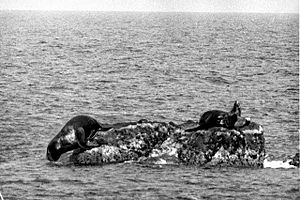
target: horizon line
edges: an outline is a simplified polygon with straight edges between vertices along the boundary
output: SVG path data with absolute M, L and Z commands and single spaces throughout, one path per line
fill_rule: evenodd
M 249 11 L 186 11 L 188 10 L 182 11 L 175 11 L 151 10 L 91 10 L 85 9 L 87 10 L 68 9 L 10 9 L 6 8 L 4 9 L 0 8 L 0 11 L 36 11 L 55 12 L 125 12 L 152 13 L 220 13 L 227 14 L 225 13 L 231 14 L 229 13 L 236 14 L 234 13 L 239 14 L 298 14 L 299 16 L 299 11 L 297 12 L 269 12 Z

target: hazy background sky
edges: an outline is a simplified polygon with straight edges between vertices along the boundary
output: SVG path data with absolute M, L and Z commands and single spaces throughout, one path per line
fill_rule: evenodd
M 0 9 L 5 10 L 76 10 L 119 11 L 155 11 L 197 12 L 248 12 L 271 13 L 299 13 L 299 0 L 0 0 Z

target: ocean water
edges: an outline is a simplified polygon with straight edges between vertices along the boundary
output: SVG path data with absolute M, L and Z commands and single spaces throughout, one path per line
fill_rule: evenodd
M 191 166 L 147 165 L 127 163 L 99 166 L 68 166 L 50 163 L 45 157 L 46 148 L 48 143 L 69 119 L 78 114 L 86 114 L 94 117 L 101 123 L 112 123 L 138 120 L 142 118 L 161 121 L 171 121 L 180 123 L 190 119 L 197 120 L 203 112 L 212 109 L 230 110 L 235 100 L 239 100 L 242 107 L 242 115 L 260 123 L 265 128 L 266 150 L 273 160 L 283 160 L 299 151 L 299 15 L 287 14 L 220 14 L 198 13 L 54 12 L 22 11 L 0 11 L 0 172 L 0 192 L 5 200 L 12 199 L 183 199 L 299 199 L 299 169 L 246 169 L 226 168 L 204 169 Z

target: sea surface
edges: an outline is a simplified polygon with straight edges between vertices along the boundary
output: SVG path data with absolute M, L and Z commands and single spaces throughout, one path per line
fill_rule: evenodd
M 0 192 L 5 200 L 14 199 L 90 199 L 239 199 L 300 199 L 299 186 L 300 182 L 299 169 L 259 169 L 221 168 L 205 169 L 192 166 L 156 165 L 145 165 L 130 163 L 124 163 L 99 166 L 68 166 L 51 163 L 45 158 L 47 144 L 60 130 L 69 119 L 79 114 L 86 114 L 95 118 L 101 123 L 112 123 L 138 120 L 142 118 L 153 120 L 180 123 L 190 119 L 198 120 L 202 113 L 211 109 L 230 110 L 235 100 L 241 101 L 242 115 L 263 125 L 265 132 L 266 150 L 272 160 L 283 160 L 299 151 L 299 14 L 293 14 L 160 13 L 126 12 L 53 12 L 25 11 L 0 11 L 0 188 Z

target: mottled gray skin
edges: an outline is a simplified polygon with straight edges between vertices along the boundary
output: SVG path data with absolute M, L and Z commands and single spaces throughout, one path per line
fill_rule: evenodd
M 102 129 L 100 125 L 96 120 L 88 116 L 80 115 L 75 117 L 74 117 L 68 121 L 58 134 L 50 141 L 47 148 L 47 152 L 46 156 L 49 161 L 57 161 L 63 153 L 79 148 L 84 150 L 92 148 L 87 145 L 88 140 L 93 137 L 96 132 Z

